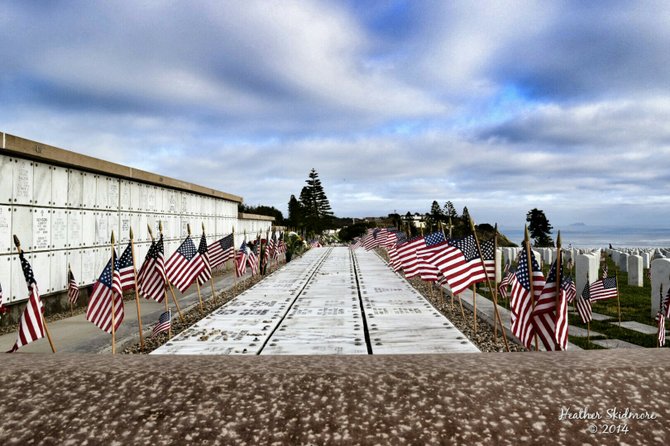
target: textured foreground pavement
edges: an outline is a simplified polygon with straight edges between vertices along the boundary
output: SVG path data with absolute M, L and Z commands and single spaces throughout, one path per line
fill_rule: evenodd
M 666 392 L 670 376 L 670 353 L 666 350 L 642 349 L 593 352 L 374 356 L 274 356 L 266 357 L 47 355 L 23 354 L 3 355 L 0 391 L 0 444 L 249 444 L 479 444 L 658 444 L 669 441 L 670 409 Z M 649 412 L 655 419 L 608 420 L 608 410 Z M 566 409 L 576 415 L 585 407 L 591 416 L 601 415 L 601 420 L 558 419 Z M 607 425 L 625 425 L 629 433 L 601 433 Z M 589 425 L 600 431 L 595 434 L 588 432 Z

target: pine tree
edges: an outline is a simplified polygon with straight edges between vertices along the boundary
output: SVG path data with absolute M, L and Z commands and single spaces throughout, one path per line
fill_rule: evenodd
M 302 212 L 302 207 L 300 203 L 296 198 L 295 195 L 291 195 L 290 199 L 288 203 L 288 219 L 287 226 L 292 227 L 297 229 L 301 227 L 303 219 Z
M 447 201 L 444 206 L 444 215 L 446 216 L 447 220 L 450 218 L 454 219 L 458 218 L 458 215 L 452 202 L 451 201 Z
M 535 208 L 527 213 L 526 220 L 529 224 L 528 228 L 531 238 L 534 242 L 534 246 L 539 247 L 554 247 L 554 242 L 551 236 L 551 230 L 553 229 L 543 211 Z
M 299 199 L 302 211 L 302 218 L 306 231 L 313 233 L 320 233 L 327 227 L 333 215 L 329 202 L 317 173 L 315 169 L 312 169 L 306 181 L 307 185 L 303 187 Z

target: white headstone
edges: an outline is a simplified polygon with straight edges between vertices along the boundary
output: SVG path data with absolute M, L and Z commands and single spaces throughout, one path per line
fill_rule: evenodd
M 543 259 L 541 254 L 542 253 L 537 250 L 533 249 L 532 252 L 533 256 L 540 266 L 541 268 L 543 264 Z
M 554 259 L 554 254 L 555 250 L 552 248 L 544 248 L 542 253 L 543 257 L 543 263 L 547 265 L 551 265 Z
M 628 272 L 628 262 L 629 254 L 623 253 L 621 253 L 619 257 L 619 261 L 617 265 L 620 271 L 624 272 Z
M 632 255 L 628 257 L 627 271 L 628 269 L 628 285 L 639 287 L 643 287 L 643 264 L 642 257 L 638 255 Z
M 645 269 L 649 269 L 650 265 L 651 254 L 649 252 L 645 252 L 641 254 L 643 262 L 643 268 Z
M 502 250 L 503 249 L 499 248 L 496 251 L 495 260 L 496 276 L 495 278 L 496 284 L 500 282 L 501 282 L 502 278 L 501 276 L 502 272 Z
M 576 293 L 581 294 L 587 282 L 591 283 L 598 279 L 599 257 L 594 254 L 580 254 L 576 256 L 575 265 L 576 270 L 575 279 Z
M 654 318 L 659 309 L 660 299 L 660 294 L 666 295 L 670 286 L 670 259 L 660 258 L 661 259 L 656 259 L 651 262 L 651 317 Z
M 615 265 L 619 265 L 620 252 L 618 251 L 612 251 L 611 253 L 611 257 Z

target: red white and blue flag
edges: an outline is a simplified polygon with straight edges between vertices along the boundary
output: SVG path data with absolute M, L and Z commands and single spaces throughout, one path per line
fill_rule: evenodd
M 44 337 L 45 335 L 45 329 L 43 321 L 43 316 L 44 308 L 39 293 L 36 281 L 31 266 L 25 257 L 23 252 L 19 252 L 19 256 L 21 265 L 28 289 L 29 295 L 28 301 L 19 321 L 17 339 L 9 353 L 15 352 L 22 346 Z
M 212 267 L 209 260 L 208 247 L 206 237 L 203 231 L 200 241 L 198 249 L 198 253 L 200 256 L 204 265 L 204 266 L 197 278 L 199 285 L 202 285 L 212 278 Z
M 114 324 L 115 330 L 118 329 L 124 317 L 124 307 L 122 295 L 116 292 L 117 288 L 112 283 L 120 283 L 120 279 L 118 279 L 118 270 L 112 267 L 112 261 L 110 259 L 95 284 L 87 308 L 86 319 L 91 322 L 103 331 L 110 333 L 112 332 L 112 308 L 114 308 Z M 114 265 L 118 264 L 115 260 Z
M 168 260 L 166 264 L 166 275 L 169 280 L 181 293 L 185 292 L 203 270 L 206 266 L 200 254 L 196 248 L 190 236 L 187 237 L 177 250 Z
M 591 302 L 613 298 L 615 298 L 618 296 L 618 292 L 617 281 L 616 276 L 602 278 L 592 283 L 589 287 L 589 293 Z
M 68 287 L 67 292 L 69 303 L 73 305 L 77 302 L 80 292 L 78 285 L 71 270 L 72 269 L 68 269 Z
M 486 280 L 486 274 L 476 246 L 476 240 L 472 234 L 462 239 L 448 241 L 448 246 L 428 259 L 428 261 L 436 266 L 445 277 L 454 295 L 461 293 L 472 285 Z
M 533 301 L 539 298 L 544 287 L 545 283 L 545 279 L 540 268 L 539 264 L 535 258 L 534 254 L 530 251 L 531 268 L 529 270 L 527 251 L 523 249 L 519 258 L 517 268 L 511 280 L 511 297 L 510 302 L 511 312 L 512 332 L 523 344 L 526 348 L 530 349 L 534 335 L 534 330 L 532 320 Z M 533 285 L 533 292 L 531 295 L 531 280 Z
M 165 295 L 166 277 L 163 238 L 162 233 L 158 241 L 153 241 L 138 274 L 138 287 L 141 295 L 147 299 L 151 299 L 157 302 L 162 302 Z
M 539 297 L 536 302 L 533 312 L 533 323 L 535 332 L 547 351 L 566 350 L 568 341 L 568 321 L 567 302 L 565 292 L 562 286 L 559 288 L 560 292 L 557 300 L 557 264 L 554 262 L 547 277 L 546 282 Z M 562 264 L 559 268 L 561 277 L 563 273 Z
M 208 246 L 208 252 L 211 268 L 215 268 L 223 264 L 234 256 L 234 247 L 233 234 L 229 234 L 229 235 L 215 242 Z
M 117 259 L 115 259 L 116 264 L 116 268 L 118 271 L 114 278 L 114 286 L 116 292 L 122 295 L 124 291 L 134 288 L 135 280 L 135 271 L 133 261 L 132 244 L 129 242 L 121 256 Z

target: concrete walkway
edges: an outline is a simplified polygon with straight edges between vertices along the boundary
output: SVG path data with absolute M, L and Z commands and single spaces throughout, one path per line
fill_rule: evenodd
M 101 330 L 85 318 L 85 312 L 77 315 L 48 323 L 48 328 L 51 334 L 57 353 L 111 353 L 111 335 Z M 134 299 L 125 301 L 125 318 L 116 334 L 117 346 L 117 352 L 121 350 L 126 346 L 139 341 L 139 334 L 136 304 Z M 165 304 L 140 298 L 140 303 L 142 318 L 143 332 L 145 336 L 149 336 L 153 327 L 161 313 L 165 311 Z M 196 286 L 191 286 L 184 296 L 175 289 L 175 293 L 182 312 L 199 304 Z M 19 349 L 18 353 L 52 353 L 48 340 L 44 338 L 33 342 Z M 230 271 L 214 277 L 214 286 L 217 293 L 231 288 L 235 282 L 234 272 Z M 0 352 L 8 351 L 14 344 L 17 338 L 16 331 L 0 336 Z M 211 298 L 211 287 L 207 284 L 202 288 L 203 302 Z M 169 302 L 175 318 L 179 317 L 171 297 Z

